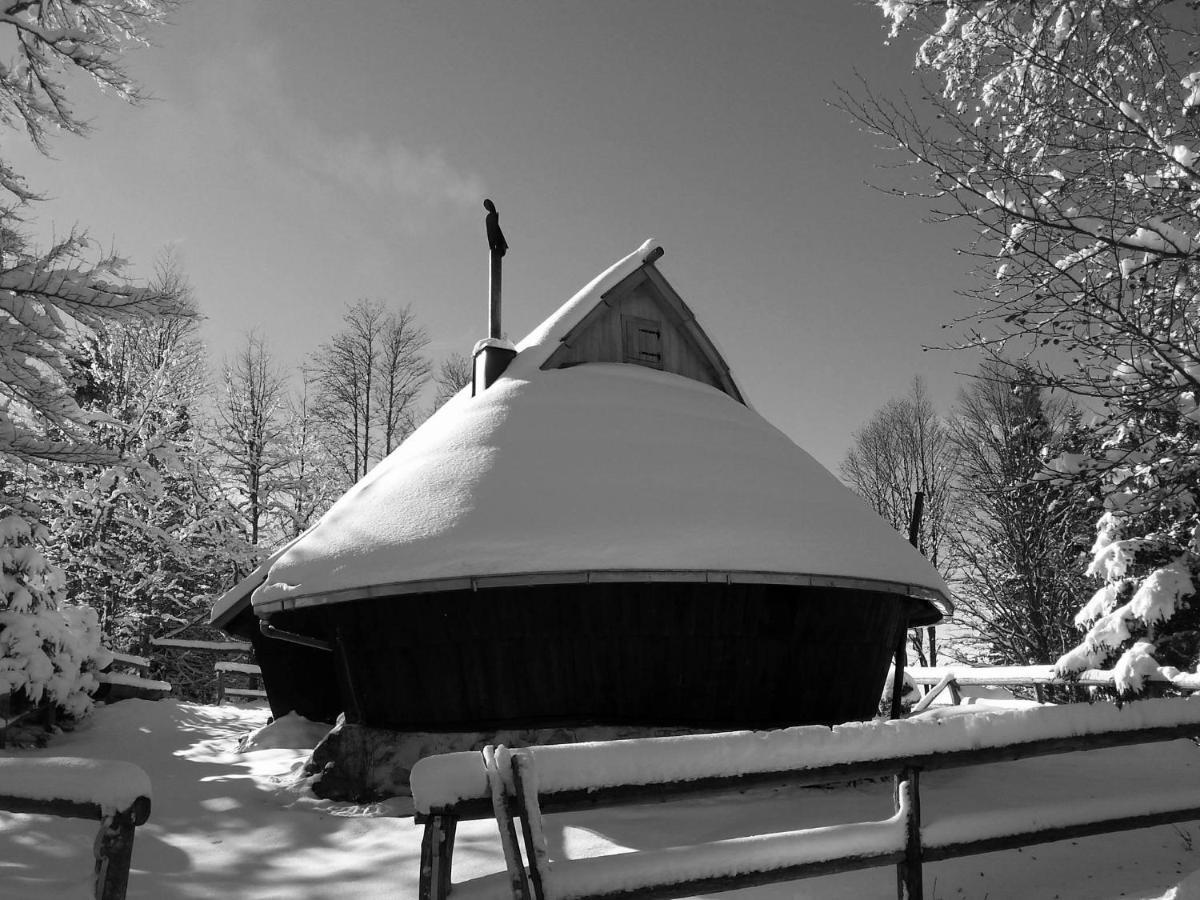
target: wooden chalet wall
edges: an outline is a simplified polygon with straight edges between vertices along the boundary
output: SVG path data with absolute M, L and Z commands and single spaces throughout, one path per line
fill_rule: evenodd
M 892 652 L 917 602 L 901 596 L 859 590 L 775 585 L 657 582 L 541 585 L 372 598 L 276 615 L 280 628 L 302 630 L 306 613 L 325 619 L 324 633 L 334 637 L 342 707 L 349 721 L 399 731 L 466 731 L 600 723 L 729 729 L 862 720 L 874 716 Z
M 697 380 L 721 390 L 740 402 L 745 402 L 730 375 L 728 367 L 711 341 L 699 327 L 691 311 L 652 264 L 647 263 L 604 294 L 601 302 L 564 337 L 561 344 L 543 365 L 543 369 L 563 368 L 589 362 L 627 363 L 646 366 Z

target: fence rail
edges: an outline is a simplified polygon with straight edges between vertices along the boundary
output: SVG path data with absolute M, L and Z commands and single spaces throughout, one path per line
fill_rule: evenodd
M 799 728 L 774 733 L 689 736 L 617 743 L 627 745 L 565 745 L 444 755 L 420 761 L 411 774 L 418 821 L 424 824 L 420 900 L 452 897 L 450 872 L 456 824 L 463 819 L 496 818 L 504 845 L 508 871 L 471 882 L 471 896 L 509 896 L 539 900 L 554 898 L 677 897 L 885 865 L 897 865 L 898 897 L 911 900 L 923 897 L 922 863 L 1068 838 L 1200 818 L 1200 790 L 1177 790 L 1159 797 L 1134 796 L 1033 812 L 1024 817 L 990 817 L 986 810 L 966 816 L 923 821 L 920 790 L 921 772 L 1095 749 L 1170 740 L 1200 735 L 1200 703 L 1171 698 L 1117 707 L 1045 707 L 931 721 L 921 719 L 830 728 Z M 895 775 L 893 815 L 888 819 L 588 859 L 549 861 L 541 833 L 542 814 L 663 800 L 663 796 L 697 794 L 771 784 L 826 784 Z M 705 770 L 703 754 L 714 760 L 739 759 L 763 747 L 759 760 L 747 757 L 736 771 Z

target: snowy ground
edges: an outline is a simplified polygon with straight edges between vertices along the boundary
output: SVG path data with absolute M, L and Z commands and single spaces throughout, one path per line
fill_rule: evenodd
M 129 897 L 133 900 L 181 898 L 304 898 L 415 897 L 420 834 L 400 801 L 366 807 L 315 801 L 295 775 L 307 753 L 280 745 L 311 745 L 313 735 L 300 728 L 271 728 L 246 753 L 238 750 L 238 739 L 267 722 L 265 709 L 132 700 L 101 708 L 80 730 L 56 737 L 44 754 L 127 760 L 146 768 L 155 787 L 152 819 L 138 830 Z M 1200 891 L 1172 888 L 1200 864 L 1200 822 L 1043 845 L 927 866 L 927 898 L 1104 900 L 1108 898 L 1200 898 Z M 712 840 L 727 836 L 886 816 L 890 811 L 890 787 L 881 783 L 834 789 L 792 789 L 603 811 L 547 819 L 552 855 L 580 855 Z M 1200 749 L 1187 741 L 931 774 L 921 780 L 925 816 L 976 809 L 1000 809 L 1061 797 L 1063 802 L 1113 791 L 1152 792 L 1200 779 Z M 0 898 L 88 898 L 94 823 L 0 813 Z M 724 895 L 760 898 L 894 898 L 894 871 L 883 868 Z M 501 868 L 494 824 L 481 822 L 460 825 L 454 878 L 460 880 Z M 11 755 L 32 756 L 40 751 L 10 751 Z

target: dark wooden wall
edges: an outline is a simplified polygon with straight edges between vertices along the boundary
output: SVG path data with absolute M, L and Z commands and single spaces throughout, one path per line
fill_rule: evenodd
M 262 635 L 258 626 L 259 620 L 248 607 L 225 630 L 252 642 L 256 661 L 262 670 L 264 685 L 273 716 L 277 718 L 294 711 L 313 721 L 333 722 L 342 709 L 342 698 L 339 688 L 333 653 L 285 642 Z M 318 611 L 291 613 L 290 626 L 305 633 L 325 639 L 323 615 Z
M 839 722 L 870 718 L 875 712 L 893 647 L 907 615 L 906 598 L 860 591 L 765 586 L 679 583 L 574 585 L 504 588 L 365 600 L 323 608 L 329 630 L 340 635 L 339 660 L 346 662 L 342 702 L 349 719 L 396 730 L 462 730 L 559 724 L 634 724 L 732 728 Z

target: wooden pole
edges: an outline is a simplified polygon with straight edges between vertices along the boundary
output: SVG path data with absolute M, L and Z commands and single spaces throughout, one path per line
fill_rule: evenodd
M 924 496 L 924 491 L 919 491 L 915 493 L 914 502 L 909 524 L 908 539 L 911 545 L 919 550 L 919 538 L 921 522 L 923 516 Z
M 920 550 L 920 528 L 923 516 L 924 498 L 924 491 L 917 491 L 914 498 L 913 508 L 910 518 L 908 538 L 910 544 L 916 549 Z M 929 625 L 927 629 L 929 652 L 928 664 L 931 666 L 936 665 L 936 631 L 935 626 Z
M 896 647 L 894 652 L 892 700 L 889 718 L 896 719 L 900 718 L 901 708 L 901 697 L 903 690 L 903 675 L 906 662 L 906 641 L 908 624 L 906 619 L 901 625 Z M 920 525 L 923 512 L 924 494 L 921 490 L 915 496 L 912 512 L 910 517 L 908 539 L 913 548 L 918 548 Z
M 907 620 L 900 622 L 898 638 L 894 652 L 893 667 L 892 699 L 889 717 L 893 719 L 899 719 L 901 715 L 901 701 L 903 690 L 904 667 L 906 658 Z

